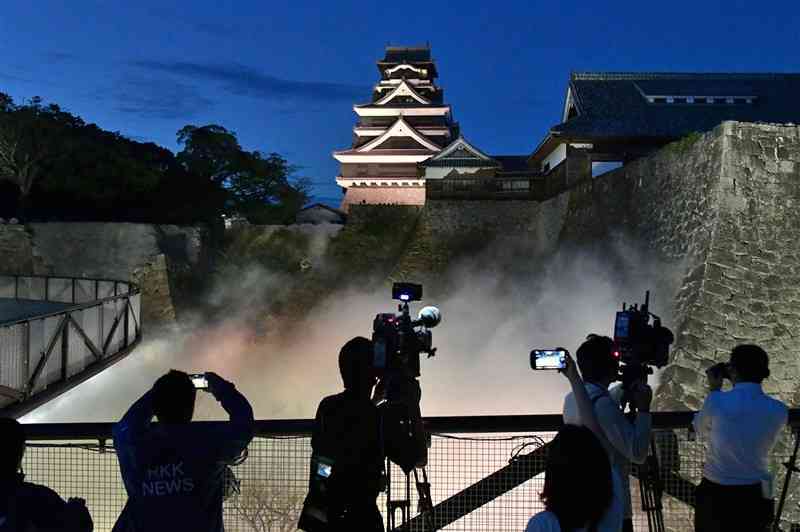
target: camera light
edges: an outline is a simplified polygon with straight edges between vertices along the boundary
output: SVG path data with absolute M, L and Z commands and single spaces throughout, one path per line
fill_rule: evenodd
M 400 296 L 400 300 L 403 301 L 409 301 L 410 299 L 410 295 L 406 294 L 401 294 Z
M 620 358 L 620 352 L 618 351 L 614 351 L 613 354 L 614 357 L 616 358 Z

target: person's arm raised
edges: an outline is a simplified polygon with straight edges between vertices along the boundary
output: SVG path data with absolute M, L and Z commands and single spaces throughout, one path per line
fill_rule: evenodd
M 571 355 L 566 349 L 560 348 L 566 352 L 566 369 L 559 371 L 565 375 L 569 382 L 576 402 L 579 417 L 584 425 L 588 428 L 599 438 L 604 438 L 604 434 L 594 411 L 593 405 L 586 389 L 583 381 L 577 369 L 577 365 Z

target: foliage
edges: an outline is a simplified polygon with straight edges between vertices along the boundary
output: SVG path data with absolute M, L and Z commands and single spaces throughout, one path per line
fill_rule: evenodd
M 234 133 L 219 125 L 208 125 L 200 127 L 189 125 L 178 131 L 178 141 L 184 149 L 177 155 L 177 159 L 189 173 L 215 183 L 225 191 L 227 197 L 224 208 L 225 213 L 242 215 L 254 224 L 285 223 L 307 200 L 304 183 L 290 183 L 290 179 L 295 170 L 280 154 L 272 153 L 265 156 L 258 151 L 249 152 L 242 149 Z
M 116 132 L 106 131 L 36 97 L 25 103 L 17 104 L 8 95 L 0 94 L 0 217 L 20 216 L 29 219 L 119 221 L 181 224 L 203 222 L 218 226 L 221 214 L 235 212 L 257 223 L 281 223 L 291 218 L 307 200 L 305 182 L 289 183 L 295 168 L 279 155 L 243 151 L 233 133 L 220 126 L 186 126 L 177 133 L 184 150 L 177 155 L 153 143 L 136 142 Z
M 680 153 L 685 151 L 689 149 L 695 143 L 702 138 L 703 134 L 699 132 L 694 131 L 689 133 L 685 136 L 678 140 L 667 145 L 666 148 L 669 150 Z

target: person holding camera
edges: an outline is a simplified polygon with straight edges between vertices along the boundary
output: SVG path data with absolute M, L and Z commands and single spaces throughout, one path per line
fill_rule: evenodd
M 621 490 L 621 481 L 612 468 L 607 454 L 601 442 L 604 437 L 586 389 L 569 352 L 560 348 L 564 353 L 565 368 L 561 371 L 569 380 L 577 409 L 585 426 L 564 425 L 548 446 L 544 486 L 541 497 L 546 509 L 531 518 L 525 532 L 618 532 L 622 529 L 623 509 L 621 500 L 613 495 Z
M 195 407 L 196 385 L 187 373 L 171 370 L 156 381 L 151 390 L 134 403 L 122 419 L 113 428 L 114 443 L 129 500 L 114 527 L 114 532 L 140 532 L 185 530 L 219 532 L 223 530 L 222 504 L 226 471 L 246 450 L 254 435 L 253 410 L 245 397 L 229 382 L 214 373 L 206 373 L 198 378 L 198 386 L 212 394 L 230 416 L 230 421 L 210 426 L 191 423 Z M 151 423 L 154 416 L 159 420 L 157 424 Z
M 0 417 L 0 531 L 15 531 L 41 530 L 71 532 L 92 532 L 93 522 L 84 500 L 79 498 L 71 498 L 66 502 L 52 490 L 44 486 L 25 482 L 21 464 L 25 449 L 25 438 L 23 426 L 14 419 Z
M 633 382 L 628 393 L 636 413 L 632 422 L 624 415 L 620 406 L 620 401 L 624 391 L 620 385 L 609 390 L 609 386 L 619 378 L 619 361 L 614 352 L 613 339 L 591 333 L 577 351 L 577 360 L 596 419 L 602 433 L 601 441 L 607 452 L 613 469 L 621 481 L 621 489 L 614 493 L 621 501 L 624 511 L 623 532 L 633 532 L 630 490 L 630 475 L 631 463 L 643 464 L 648 454 L 652 423 L 650 412 L 650 404 L 652 400 L 652 389 L 644 382 Z M 587 425 L 587 418 L 579 410 L 574 393 L 570 393 L 564 400 L 563 419 L 566 424 Z
M 772 478 L 768 469 L 768 456 L 788 419 L 788 409 L 783 403 L 766 395 L 761 384 L 770 374 L 767 353 L 757 345 L 738 345 L 731 351 L 729 363 L 718 364 L 708 369 L 707 375 L 710 391 L 701 409 L 695 416 L 693 424 L 698 434 L 709 443 L 704 467 L 703 478 L 696 492 L 695 530 L 699 532 L 713 532 L 727 530 L 765 531 L 773 519 Z M 721 392 L 723 381 L 727 377 L 734 387 L 728 392 Z
M 373 342 L 363 337 L 356 337 L 347 342 L 339 352 L 339 367 L 344 386 L 344 392 L 323 398 L 318 407 L 313 430 L 309 490 L 297 527 L 308 532 L 325 531 L 383 531 L 383 521 L 376 502 L 379 493 L 385 489 L 384 461 L 387 457 L 407 472 L 418 466 L 423 466 L 427 459 L 427 443 L 422 424 L 419 405 L 421 394 L 418 382 L 411 376 L 393 381 L 392 385 L 402 388 L 397 400 L 378 406 L 384 399 L 385 383 L 379 383 L 373 365 Z

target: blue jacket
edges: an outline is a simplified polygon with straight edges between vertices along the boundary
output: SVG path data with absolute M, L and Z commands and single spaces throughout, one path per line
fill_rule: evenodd
M 148 392 L 133 405 L 113 430 L 114 442 L 122 475 L 129 499 L 113 530 L 117 532 L 147 532 L 184 530 L 215 532 L 224 531 L 222 509 L 225 470 L 247 447 L 254 434 L 254 420 L 252 408 L 243 395 L 229 382 L 215 390 L 215 397 L 230 416 L 230 421 L 212 426 L 200 424 L 153 424 L 152 390 Z

